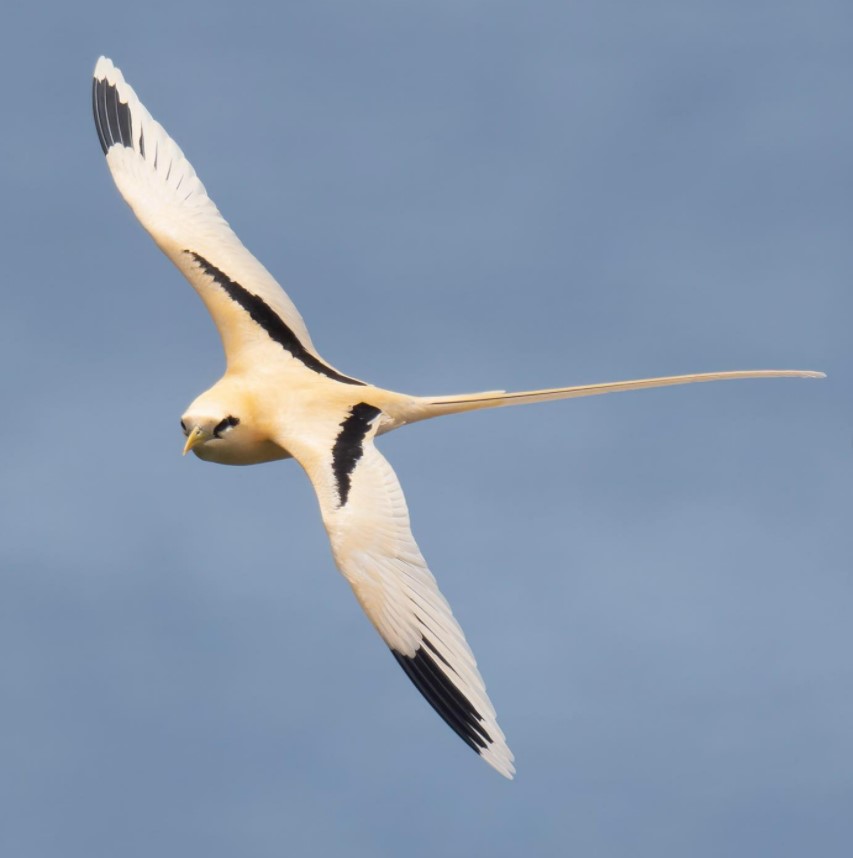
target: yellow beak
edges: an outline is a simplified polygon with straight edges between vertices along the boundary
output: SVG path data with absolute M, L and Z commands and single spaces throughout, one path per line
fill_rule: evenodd
M 207 440 L 207 433 L 196 425 L 189 434 L 183 449 L 182 455 L 185 455 L 193 449 L 193 448 Z

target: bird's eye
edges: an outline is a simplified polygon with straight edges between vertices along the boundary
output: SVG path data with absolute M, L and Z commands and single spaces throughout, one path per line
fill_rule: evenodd
M 214 429 L 213 432 L 214 437 L 219 438 L 222 432 L 239 424 L 240 422 L 239 418 L 229 415 L 218 423 Z
M 180 424 L 180 425 L 184 435 L 187 435 L 188 432 L 187 427 L 184 421 L 182 420 L 181 419 Z

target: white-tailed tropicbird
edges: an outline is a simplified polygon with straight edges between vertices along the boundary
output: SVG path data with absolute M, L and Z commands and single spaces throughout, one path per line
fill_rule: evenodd
M 152 117 L 110 60 L 101 56 L 94 70 L 93 105 L 97 132 L 116 186 L 143 226 L 199 294 L 213 318 L 223 342 L 227 365 L 225 376 L 190 405 L 180 422 L 186 438 L 184 448 L 202 459 L 223 464 L 246 465 L 294 457 L 305 470 L 314 486 L 336 563 L 369 618 L 415 686 L 451 728 L 490 765 L 510 779 L 514 773 L 513 756 L 505 740 L 472 653 L 412 536 L 405 499 L 393 469 L 373 444 L 376 436 L 415 421 L 464 411 L 704 381 L 777 377 L 822 377 L 823 373 L 791 370 L 737 371 L 683 375 L 512 393 L 501 391 L 438 397 L 411 396 L 385 390 L 341 373 L 318 355 L 297 308 L 260 262 L 246 249 L 223 218 L 180 148 Z

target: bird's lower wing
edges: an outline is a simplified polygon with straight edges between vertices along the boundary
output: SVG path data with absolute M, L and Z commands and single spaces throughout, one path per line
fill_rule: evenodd
M 319 358 L 298 310 L 266 268 L 246 249 L 220 213 L 178 145 L 152 117 L 111 60 L 101 56 L 96 65 L 93 82 L 93 107 L 96 129 L 115 185 L 145 229 L 201 295 L 220 333 L 229 362 L 246 357 L 246 352 L 263 348 L 265 361 L 278 354 L 288 362 L 293 359 L 307 368 L 346 383 L 359 383 L 342 375 Z
M 361 606 L 415 686 L 451 728 L 488 763 L 509 779 L 514 775 L 513 756 L 505 740 L 472 653 L 463 634 L 412 536 L 406 503 L 396 474 L 373 444 L 379 410 L 367 404 L 354 405 L 340 425 L 330 455 L 318 455 L 302 463 L 314 485 L 336 563 L 351 586 Z

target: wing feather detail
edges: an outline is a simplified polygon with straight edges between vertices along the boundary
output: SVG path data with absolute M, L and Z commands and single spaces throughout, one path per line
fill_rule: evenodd
M 314 486 L 337 566 L 353 588 L 356 598 L 410 680 L 455 733 L 493 767 L 509 779 L 514 775 L 513 757 L 498 723 L 476 662 L 462 632 L 413 538 L 406 504 L 398 479 L 388 462 L 374 446 L 378 410 L 364 403 L 355 406 L 339 425 L 336 448 L 349 431 L 353 448 L 346 451 L 347 463 L 352 462 L 346 492 L 342 493 L 331 453 L 300 459 Z M 359 430 L 353 433 L 353 421 Z
M 216 207 L 182 150 L 145 108 L 118 68 L 103 56 L 96 63 L 93 82 L 93 107 L 96 129 L 109 168 L 119 192 L 157 244 L 187 278 L 204 301 L 220 333 L 229 363 L 246 358 L 245 351 L 263 347 L 267 358 L 280 352 L 286 360 L 297 356 L 271 343 L 267 331 L 197 263 L 198 256 L 269 308 L 278 317 L 298 344 L 298 351 L 335 372 L 320 360 L 303 320 L 294 304 L 265 267 L 245 248 Z

